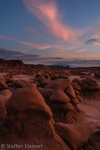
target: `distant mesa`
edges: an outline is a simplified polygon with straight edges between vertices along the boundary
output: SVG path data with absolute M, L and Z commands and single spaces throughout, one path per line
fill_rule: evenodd
M 24 63 L 20 60 L 8 60 L 0 59 L 0 66 L 5 67 L 16 67 L 14 68 L 19 67 L 23 67 L 24 65 Z

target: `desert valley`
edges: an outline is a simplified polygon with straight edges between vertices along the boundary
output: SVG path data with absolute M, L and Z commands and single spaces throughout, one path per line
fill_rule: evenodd
M 6 60 L 0 59 L 0 140 L 1 150 L 4 149 L 29 149 L 58 150 L 100 150 L 100 67 L 78 68 L 71 68 L 68 66 L 58 66 L 36 65 L 25 65 L 22 61 L 16 60 Z

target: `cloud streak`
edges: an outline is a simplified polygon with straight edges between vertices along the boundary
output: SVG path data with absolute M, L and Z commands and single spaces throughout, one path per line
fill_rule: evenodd
M 76 53 L 81 53 L 87 51 L 86 49 L 84 49 L 76 51 Z
M 26 6 L 26 7 L 30 13 L 31 12 L 34 15 L 40 20 L 48 27 L 48 31 L 52 32 L 52 34 L 59 38 L 63 39 L 65 41 L 70 42 L 74 42 L 79 41 L 79 37 L 85 32 L 87 31 L 82 31 L 81 29 L 81 31 L 73 29 L 67 25 L 64 25 L 61 20 L 61 16 L 59 12 L 58 11 L 56 4 L 54 0 L 49 1 L 47 0 L 23 0 L 23 2 Z
M 98 54 L 93 54 L 90 56 L 95 56 L 93 57 L 100 55 L 100 53 L 96 53 Z
M 32 54 L 28 54 L 20 52 L 8 50 L 6 49 L 0 48 L 0 57 L 3 59 L 8 59 L 8 60 L 13 58 L 13 59 L 17 60 L 30 61 L 30 60 L 34 62 L 34 60 L 41 61 L 42 60 L 43 61 L 48 60 L 46 61 L 51 60 L 60 60 L 64 58 L 58 57 L 42 57 L 39 55 Z
M 32 47 L 36 48 L 40 50 L 45 50 L 43 49 L 51 48 L 51 45 L 44 45 L 44 46 L 33 43 L 28 42 L 20 41 L 19 40 L 8 37 L 0 35 L 0 39 L 3 39 L 17 42 L 18 43 Z
M 61 51 L 63 52 L 59 52 L 54 55 L 58 55 L 60 56 L 63 55 L 61 56 L 68 55 L 69 55 L 73 52 L 67 52 Z

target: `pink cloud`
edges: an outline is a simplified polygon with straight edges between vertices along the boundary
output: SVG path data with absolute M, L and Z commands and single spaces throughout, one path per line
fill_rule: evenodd
M 47 45 L 45 46 L 41 46 L 34 43 L 27 42 L 19 41 L 15 41 L 21 44 L 26 45 L 32 47 L 34 47 L 41 50 L 46 49 L 52 47 Z
M 42 50 L 44 49 L 51 48 L 51 45 L 45 45 L 43 46 L 33 43 L 21 41 L 14 39 L 13 39 L 9 37 L 1 36 L 0 34 L 0 38 L 3 39 L 4 39 L 17 42 L 18 43 L 32 47 Z
M 78 56 L 71 56 L 72 60 L 71 58 L 71 61 L 77 60 L 80 60 L 82 58 Z
M 16 40 L 9 37 L 4 36 L 0 35 L 0 38 L 3 39 L 4 39 L 12 41 L 16 41 Z
M 24 50 L 22 51 L 21 52 L 21 53 L 26 54 L 30 54 L 30 51 L 28 50 Z
M 86 49 L 84 49 L 76 51 L 76 53 L 81 53 L 87 51 Z
M 93 44 L 100 47 L 100 43 L 96 42 Z
M 67 47 L 66 50 L 72 50 L 76 48 L 78 46 L 69 46 L 71 47 Z
M 73 52 L 59 52 L 54 55 L 60 55 L 58 56 L 65 55 L 69 55 Z
M 61 16 L 59 12 L 58 11 L 55 1 L 56 0 L 49 0 L 51 1 L 45 0 L 23 0 L 23 1 L 26 6 L 26 7 L 30 13 L 31 12 L 34 16 L 35 14 L 39 20 L 40 19 L 48 28 L 48 31 L 52 32 L 52 34 L 59 38 L 61 38 L 65 41 L 69 42 L 73 42 L 78 41 L 79 36 L 85 32 L 86 32 L 86 30 L 82 31 L 81 29 L 81 31 L 73 29 L 67 25 L 64 25 L 61 20 Z
M 80 56 L 72 56 L 70 57 L 75 57 L 75 58 Z
M 93 57 L 100 55 L 100 53 L 96 54 L 92 54 L 91 56 L 95 56 Z

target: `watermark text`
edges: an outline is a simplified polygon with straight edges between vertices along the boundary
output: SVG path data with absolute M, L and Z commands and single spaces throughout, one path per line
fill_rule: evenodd
M 0 146 L 2 149 L 6 149 L 4 148 L 9 149 L 28 149 L 26 148 L 31 149 L 43 149 L 43 145 L 41 143 L 40 145 L 28 144 L 21 145 L 17 144 L 1 144 Z

